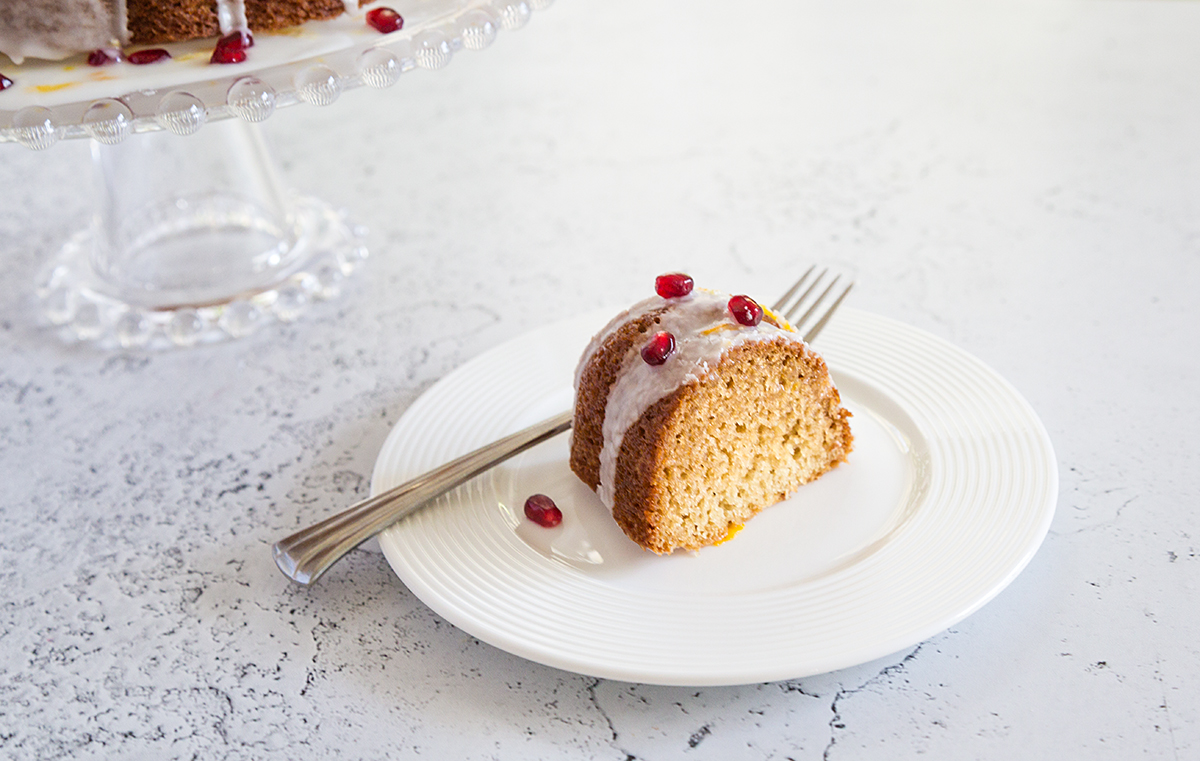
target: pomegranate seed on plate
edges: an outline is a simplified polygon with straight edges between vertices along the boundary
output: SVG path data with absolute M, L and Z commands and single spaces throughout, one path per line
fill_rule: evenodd
M 113 48 L 98 48 L 89 53 L 87 60 L 88 65 L 95 67 L 116 63 L 122 60 L 122 56 L 120 50 Z
M 147 49 L 134 52 L 127 55 L 127 60 L 131 63 L 137 65 L 142 65 L 154 63 L 172 58 L 167 50 L 160 48 L 156 49 Z
M 658 276 L 655 282 L 656 293 L 663 298 L 669 298 L 686 296 L 692 291 L 694 283 L 691 277 L 682 273 L 670 273 Z
M 742 295 L 735 295 L 728 301 L 728 309 L 737 322 L 746 326 L 757 326 L 763 318 L 763 311 L 760 305 L 748 296 Z
M 0 74 L 0 92 L 12 86 L 14 81 L 2 74 Z
M 385 34 L 400 30 L 403 26 L 403 19 L 400 14 L 393 9 L 388 7 L 381 7 L 369 11 L 366 15 L 366 20 L 368 24 L 377 30 Z
M 652 365 L 662 365 L 676 349 L 675 337 L 670 333 L 663 330 L 651 337 L 650 341 L 641 349 L 641 356 L 646 363 Z
M 252 35 L 247 31 L 237 30 L 222 37 L 218 40 L 209 63 L 222 64 L 239 63 L 245 61 L 247 56 L 245 50 L 254 45 Z
M 563 517 L 561 511 L 549 496 L 541 494 L 535 494 L 527 499 L 524 505 L 524 512 L 527 518 L 541 526 L 549 528 L 559 525 Z

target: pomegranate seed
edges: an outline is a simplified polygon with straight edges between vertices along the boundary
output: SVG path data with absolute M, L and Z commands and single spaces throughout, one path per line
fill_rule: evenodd
M 524 505 L 524 512 L 527 518 L 541 526 L 551 528 L 560 524 L 563 518 L 561 511 L 548 496 L 541 494 L 535 494 L 527 499 Z
M 655 288 L 658 295 L 663 298 L 670 298 L 686 296 L 692 291 L 694 283 L 691 277 L 682 273 L 670 273 L 658 276 L 655 282 Z
M 763 308 L 749 297 L 744 295 L 735 295 L 728 301 L 728 309 L 737 322 L 746 326 L 757 326 L 763 318 Z
M 240 63 L 246 60 L 246 49 L 253 46 L 253 36 L 247 31 L 240 30 L 229 33 L 218 40 L 209 63 L 218 64 Z
M 247 55 L 243 48 L 236 48 L 232 47 L 226 48 L 217 47 L 210 58 L 210 64 L 231 64 L 245 62 Z
M 154 63 L 171 58 L 169 51 L 159 48 L 157 49 L 147 49 L 128 54 L 127 59 L 130 63 L 137 65 L 142 65 Z
M 228 34 L 218 40 L 218 46 L 223 43 L 227 45 L 234 44 L 239 45 L 242 49 L 247 49 L 254 46 L 254 39 L 250 29 L 239 29 Z
M 0 74 L 0 92 L 12 86 L 14 81 L 2 74 Z
M 675 338 L 670 332 L 662 331 L 655 334 L 641 350 L 641 356 L 646 363 L 655 366 L 663 364 L 675 350 L 676 346 Z
M 388 7 L 381 7 L 369 11 L 366 15 L 366 20 L 368 24 L 377 30 L 385 34 L 397 31 L 402 29 L 404 21 L 400 14 L 393 9 Z
M 89 53 L 87 60 L 88 65 L 95 67 L 107 65 L 121 61 L 122 58 L 120 50 L 113 48 L 99 48 Z

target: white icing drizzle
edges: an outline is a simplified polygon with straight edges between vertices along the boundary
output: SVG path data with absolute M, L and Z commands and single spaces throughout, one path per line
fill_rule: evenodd
M 246 16 L 244 0 L 217 0 L 218 23 L 222 36 L 237 31 L 250 32 Z
M 129 43 L 130 36 L 128 30 L 127 0 L 116 0 L 113 5 L 113 20 L 112 27 L 113 37 L 123 46 Z
M 617 458 L 626 432 L 651 405 L 686 384 L 697 382 L 717 365 L 726 351 L 743 343 L 781 339 L 803 343 L 799 334 L 776 327 L 765 321 L 754 327 L 742 326 L 734 321 L 727 308 L 729 295 L 700 289 L 683 298 L 665 299 L 655 296 L 640 302 L 616 317 L 591 340 L 576 370 L 575 389 L 577 393 L 584 368 L 602 344 L 621 326 L 667 305 L 652 332 L 667 331 L 675 337 L 676 350 L 663 365 L 651 366 L 640 357 L 641 344 L 633 345 L 623 358 L 617 380 L 610 389 L 602 428 L 603 444 L 600 456 L 597 494 L 605 505 L 612 511 Z M 711 329 L 723 324 L 730 325 L 729 329 Z

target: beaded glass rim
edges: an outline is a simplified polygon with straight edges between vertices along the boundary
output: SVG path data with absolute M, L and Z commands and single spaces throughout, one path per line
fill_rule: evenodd
M 329 106 L 345 91 L 362 85 L 380 89 L 392 86 L 402 74 L 417 69 L 441 69 L 461 50 L 481 50 L 491 45 L 500 30 L 518 29 L 528 22 L 533 11 L 548 8 L 554 0 L 387 0 L 365 6 L 363 11 L 386 4 L 400 12 L 406 22 L 401 30 L 384 35 L 369 26 L 361 13 L 306 24 L 280 33 L 260 33 L 245 62 L 233 64 L 209 64 L 215 39 L 161 45 L 171 53 L 171 59 L 143 66 L 121 62 L 101 67 L 88 67 L 83 54 L 60 62 L 30 61 L 20 65 L 2 63 L 0 73 L 14 83 L 0 94 L 0 142 L 17 142 L 33 149 L 45 149 L 66 138 L 92 138 L 104 144 L 117 144 L 133 133 L 166 130 L 182 136 L 194 133 L 210 120 L 238 117 L 250 122 L 264 122 L 278 108 L 301 103 Z

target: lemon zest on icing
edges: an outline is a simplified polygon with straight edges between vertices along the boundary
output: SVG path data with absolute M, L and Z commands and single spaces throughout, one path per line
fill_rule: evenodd
M 783 329 L 793 332 L 798 332 L 792 324 L 770 308 L 762 306 L 765 316 L 769 317 L 779 325 Z
M 740 326 L 727 322 L 723 322 L 701 331 L 700 332 L 701 335 L 709 335 L 724 330 L 735 330 Z

